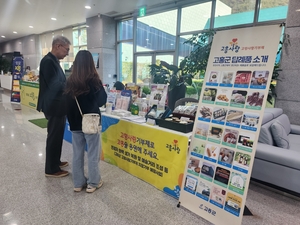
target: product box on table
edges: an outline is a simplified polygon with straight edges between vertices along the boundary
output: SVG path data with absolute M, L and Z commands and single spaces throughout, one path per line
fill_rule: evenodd
M 171 120 L 160 119 L 156 119 L 158 120 L 158 124 L 161 128 L 162 127 L 173 130 L 181 132 L 186 133 L 192 132 L 194 124 L 194 122 L 182 123 Z

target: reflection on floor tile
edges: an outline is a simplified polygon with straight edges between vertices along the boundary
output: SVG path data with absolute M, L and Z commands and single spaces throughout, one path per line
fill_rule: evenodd
M 44 118 L 43 114 L 22 105 L 10 103 L 9 93 L 0 91 L 0 169 L 1 173 L 0 184 L 0 224 L 6 225 L 49 224 L 105 224 L 138 225 L 142 224 L 151 225 L 180 225 L 184 224 L 195 225 L 206 225 L 210 223 L 193 213 L 181 207 L 177 208 L 178 201 L 137 178 L 114 166 L 101 161 L 100 169 L 104 182 L 104 186 L 92 194 L 88 194 L 83 191 L 79 193 L 73 193 L 72 175 L 62 178 L 46 178 L 44 172 L 46 129 L 42 129 L 27 121 L 36 118 Z M 251 182 L 246 205 L 255 216 L 244 216 L 242 225 L 279 224 L 300 224 L 300 202 L 296 200 L 271 191 L 261 186 Z M 65 168 L 71 172 L 72 160 L 72 145 L 64 141 L 63 146 L 62 160 L 67 160 L 71 165 Z M 224 225 L 230 225 L 230 221 L 224 221 Z

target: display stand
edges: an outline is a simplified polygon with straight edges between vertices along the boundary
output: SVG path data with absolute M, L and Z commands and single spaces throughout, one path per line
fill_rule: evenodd
M 253 216 L 253 215 L 247 206 L 245 204 L 243 215 L 246 216 Z

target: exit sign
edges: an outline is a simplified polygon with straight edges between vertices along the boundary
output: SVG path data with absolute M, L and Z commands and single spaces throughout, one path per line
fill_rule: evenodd
M 142 17 L 146 15 L 146 6 L 139 8 L 139 17 Z

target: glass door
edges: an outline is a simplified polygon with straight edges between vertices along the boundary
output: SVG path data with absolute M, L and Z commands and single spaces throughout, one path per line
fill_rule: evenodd
M 154 64 L 160 65 L 160 61 L 164 61 L 168 63 L 169 64 L 173 64 L 174 60 L 174 53 L 164 53 L 150 52 L 152 53 L 135 54 L 135 73 L 136 75 L 134 81 L 136 83 L 145 83 L 149 84 L 151 82 L 151 78 L 149 65 Z
M 155 57 L 155 62 L 158 66 L 160 63 L 160 61 L 164 61 L 169 64 L 172 65 L 174 64 L 174 54 L 156 54 Z
M 136 83 L 150 83 L 150 79 L 151 79 L 149 71 L 149 65 L 151 65 L 153 61 L 153 57 L 151 53 L 150 55 L 137 55 L 136 58 L 136 64 L 135 62 L 136 68 Z

